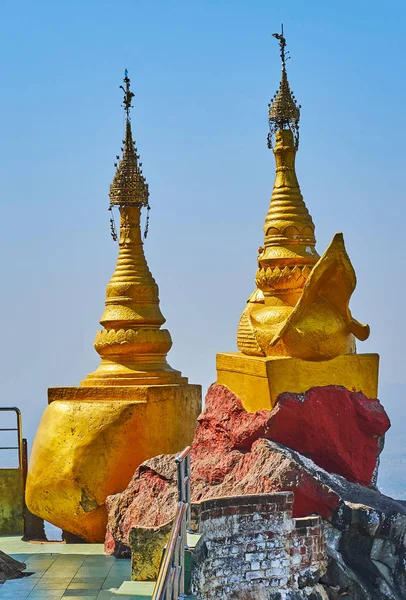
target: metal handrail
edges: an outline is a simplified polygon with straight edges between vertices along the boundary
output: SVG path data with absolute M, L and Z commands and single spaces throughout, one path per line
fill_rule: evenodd
M 178 475 L 178 491 L 179 501 L 177 511 L 170 535 L 170 538 L 165 551 L 152 597 L 152 600 L 177 600 L 184 597 L 184 555 L 187 544 L 187 529 L 190 519 L 190 447 L 187 447 L 176 459 Z
M 181 452 L 175 460 L 177 467 L 178 501 L 187 504 L 187 516 L 186 514 L 187 525 L 189 525 L 191 518 L 191 493 L 190 462 L 190 454 L 191 448 L 189 445 Z
M 175 587 L 175 580 L 177 567 L 181 566 L 183 576 L 183 559 L 181 565 L 173 564 L 175 558 L 175 562 L 180 562 L 180 557 L 175 557 L 175 552 L 179 539 L 183 537 L 182 532 L 186 510 L 186 505 L 183 503 L 179 503 L 176 517 L 172 527 L 169 542 L 165 551 L 161 567 L 158 576 L 157 582 L 153 593 L 152 600 L 178 599 L 179 593 L 176 597 L 171 594 L 171 588 Z M 181 595 L 184 591 L 183 578 L 181 575 L 179 583 L 179 591 Z M 184 553 L 184 547 L 182 553 Z
M 18 435 L 18 446 L 14 447 L 0 447 L 0 450 L 18 450 L 19 462 L 19 468 L 22 469 L 23 467 L 23 453 L 22 448 L 23 444 L 22 431 L 22 422 L 21 411 L 16 407 L 0 407 L 0 412 L 12 411 L 16 413 L 17 423 L 17 428 L 0 428 L 0 432 L 3 431 L 17 431 Z

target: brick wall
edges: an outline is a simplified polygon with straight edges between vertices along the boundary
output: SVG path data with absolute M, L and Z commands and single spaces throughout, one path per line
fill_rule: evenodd
M 196 549 L 196 565 L 193 571 L 193 588 L 198 597 L 204 600 L 219 598 L 246 598 L 248 592 L 255 592 L 255 598 L 269 598 L 269 592 L 284 589 L 297 589 L 299 585 L 306 585 L 319 577 L 319 569 L 324 569 L 325 551 L 320 518 L 292 519 L 293 492 L 282 493 L 220 498 L 203 501 L 200 506 L 200 518 L 199 527 L 202 537 Z
M 295 527 L 292 531 L 290 552 L 292 568 L 292 575 L 293 581 L 301 587 L 307 584 L 312 584 L 318 573 L 325 571 L 326 563 L 327 550 L 322 521 L 321 517 L 317 516 L 301 518 L 295 519 Z

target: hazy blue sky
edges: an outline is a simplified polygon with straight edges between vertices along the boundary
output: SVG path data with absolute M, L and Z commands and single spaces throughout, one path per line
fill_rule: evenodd
M 169 363 L 206 389 L 215 378 L 215 353 L 234 350 L 238 318 L 253 287 L 257 249 L 263 239 L 262 228 L 274 180 L 274 158 L 266 146 L 268 102 L 278 86 L 280 71 L 278 47 L 271 35 L 283 22 L 291 56 L 287 69 L 293 90 L 302 106 L 301 143 L 296 166 L 302 191 L 316 225 L 319 253 L 323 252 L 336 231 L 342 231 L 359 279 L 352 303 L 354 317 L 371 325 L 371 339 L 358 345 L 358 351 L 381 353 L 381 399 L 398 424 L 405 398 L 389 390 L 406 390 L 405 351 L 405 114 L 406 4 L 402 1 L 324 1 L 119 0 L 19 1 L 2 0 L 0 7 L 1 130 L 0 155 L 2 216 L 1 247 L 1 404 L 16 404 L 23 409 L 26 435 L 31 439 L 46 403 L 48 386 L 75 385 L 99 364 L 93 341 L 103 309 L 105 287 L 116 264 L 117 248 L 109 236 L 108 192 L 123 131 L 120 85 L 124 69 L 128 67 L 136 95 L 133 127 L 151 193 L 151 225 L 145 253 L 160 288 L 161 306 L 174 341 Z

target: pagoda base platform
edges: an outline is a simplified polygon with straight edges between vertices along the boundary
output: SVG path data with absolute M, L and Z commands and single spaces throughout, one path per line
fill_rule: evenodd
M 260 357 L 248 356 L 241 353 L 222 353 L 217 355 L 217 383 L 228 387 L 234 394 L 240 398 L 246 410 L 252 412 L 263 409 L 272 409 L 276 402 L 279 395 L 284 392 L 303 393 L 312 387 L 332 385 L 340 385 L 352 391 L 362 391 L 368 398 L 376 398 L 378 391 L 379 354 L 354 354 L 342 355 L 327 361 L 306 361 L 298 358 L 282 357 Z
M 201 386 L 182 383 L 169 385 L 49 388 L 49 404 L 44 413 L 35 438 L 30 459 L 26 491 L 26 503 L 32 512 L 53 524 L 86 540 L 95 543 L 104 541 L 107 518 L 104 502 L 107 496 L 120 492 L 126 488 L 136 469 L 145 460 L 160 454 L 168 454 L 180 451 L 192 441 L 197 418 L 201 410 Z

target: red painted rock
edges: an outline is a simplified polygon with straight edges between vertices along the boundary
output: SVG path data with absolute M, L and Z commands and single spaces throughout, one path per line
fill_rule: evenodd
M 390 427 L 390 421 L 379 400 L 367 398 L 362 392 L 352 392 L 340 386 L 313 387 L 303 395 L 288 393 L 281 394 L 271 415 L 267 437 L 293 449 L 310 458 L 328 472 L 340 474 L 350 481 L 366 485 L 371 483 L 380 449 L 379 440 Z
M 154 527 L 166 524 L 174 518 L 176 512 L 178 496 L 177 487 L 177 472 L 175 462 L 176 455 L 161 455 L 146 461 L 138 467 L 134 476 L 126 489 L 121 493 L 107 497 L 106 504 L 108 515 L 108 520 L 105 543 L 105 551 L 118 557 L 131 557 L 128 538 L 130 530 L 134 527 Z
M 205 410 L 199 418 L 193 446 L 193 460 L 198 470 L 208 481 L 221 479 L 233 465 L 234 450 L 247 451 L 255 440 L 262 438 L 270 439 L 289 447 L 312 459 L 315 463 L 331 473 L 337 473 L 351 481 L 367 485 L 371 483 L 380 450 L 379 438 L 390 428 L 390 421 L 378 399 L 369 399 L 360 392 L 351 392 L 340 386 L 313 387 L 305 394 L 283 393 L 272 411 L 259 411 L 255 413 L 247 413 L 238 398 L 224 386 L 214 385 L 208 391 Z M 213 451 L 216 455 L 227 454 L 218 466 L 212 465 Z M 209 472 L 205 473 L 210 465 Z
M 391 425 L 379 401 L 337 386 L 313 388 L 303 395 L 281 394 L 274 410 L 248 413 L 238 398 L 224 386 L 214 385 L 208 391 L 205 409 L 199 418 L 191 452 L 192 468 L 192 498 L 194 502 L 213 497 L 291 490 L 295 495 L 294 516 L 299 517 L 315 513 L 327 518 L 338 508 L 341 494 L 334 487 L 338 478 L 324 471 L 345 476 L 347 480 L 364 484 L 370 484 L 379 451 L 379 439 Z M 174 455 L 156 457 L 141 465 L 124 493 L 107 498 L 109 518 L 106 540 L 106 551 L 118 555 L 128 554 L 128 533 L 133 526 L 156 527 L 167 523 L 174 517 L 177 502 L 176 473 Z M 326 473 L 322 479 L 320 473 Z

